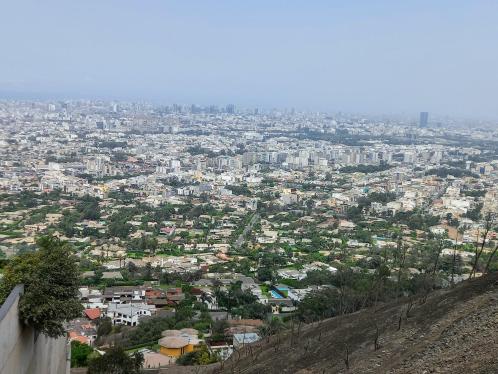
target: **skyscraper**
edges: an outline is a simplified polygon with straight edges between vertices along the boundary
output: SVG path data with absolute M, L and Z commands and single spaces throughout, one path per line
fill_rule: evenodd
M 228 104 L 226 107 L 226 113 L 230 114 L 234 114 L 235 112 L 235 105 L 233 104 Z
M 420 116 L 419 127 L 427 127 L 428 123 L 429 112 L 420 112 Z

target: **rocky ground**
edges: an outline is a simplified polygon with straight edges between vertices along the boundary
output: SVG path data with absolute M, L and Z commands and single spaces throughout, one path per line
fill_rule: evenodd
M 498 373 L 498 294 L 498 275 L 490 276 L 463 283 L 452 289 L 434 293 L 425 302 L 419 299 L 394 303 L 374 309 L 368 309 L 354 314 L 331 319 L 308 326 L 295 326 L 294 333 L 289 332 L 245 349 L 224 365 L 223 373 L 301 373 L 450 373 L 454 374 L 465 373 Z M 378 348 L 374 349 L 378 329 Z M 220 368 L 208 370 L 219 373 Z

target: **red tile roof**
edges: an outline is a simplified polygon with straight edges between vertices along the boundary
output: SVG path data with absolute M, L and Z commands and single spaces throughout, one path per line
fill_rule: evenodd
M 76 340 L 83 344 L 89 344 L 89 338 L 82 335 L 80 335 L 76 332 L 71 331 L 69 334 L 70 336 L 70 341 Z
M 159 290 L 146 290 L 146 297 L 154 298 L 158 298 L 163 296 L 166 294 L 163 291 Z
M 90 308 L 84 310 L 85 315 L 91 320 L 93 320 L 101 317 L 101 312 L 99 308 Z

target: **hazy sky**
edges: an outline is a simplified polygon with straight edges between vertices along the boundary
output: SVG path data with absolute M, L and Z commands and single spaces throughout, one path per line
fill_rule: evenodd
M 0 92 L 7 93 L 40 94 L 78 98 L 138 99 L 169 103 L 223 104 L 232 102 L 243 106 L 273 106 L 335 111 L 339 110 L 384 113 L 418 112 L 424 110 L 440 113 L 498 117 L 498 1 L 378 0 L 307 1 L 209 0 L 190 1 L 146 0 L 0 0 Z

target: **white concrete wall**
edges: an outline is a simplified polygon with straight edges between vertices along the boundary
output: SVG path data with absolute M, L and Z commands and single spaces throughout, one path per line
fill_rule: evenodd
M 22 286 L 17 286 L 12 292 L 4 303 L 0 308 L 0 374 L 68 374 L 70 370 L 70 348 L 66 337 L 56 339 L 50 338 L 44 335 L 35 333 L 34 329 L 24 325 L 19 321 L 18 308 L 19 300 L 23 290 Z

